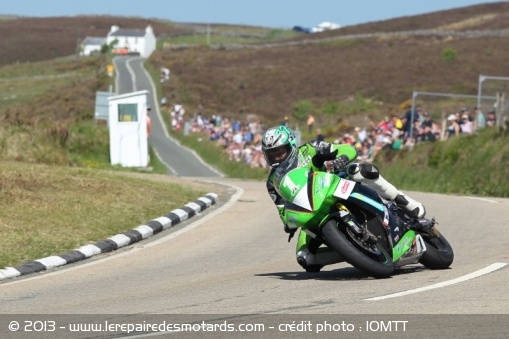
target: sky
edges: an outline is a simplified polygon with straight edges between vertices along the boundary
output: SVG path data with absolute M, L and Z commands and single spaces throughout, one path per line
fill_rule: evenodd
M 0 0 L 0 15 L 14 15 L 40 17 L 69 16 L 84 15 L 103 15 L 137 17 L 156 19 L 164 19 L 179 23 L 230 24 L 268 27 L 273 28 L 291 28 L 296 25 L 311 28 L 323 22 L 331 22 L 344 26 L 422 14 L 485 3 L 501 2 L 500 1 L 466 0 Z

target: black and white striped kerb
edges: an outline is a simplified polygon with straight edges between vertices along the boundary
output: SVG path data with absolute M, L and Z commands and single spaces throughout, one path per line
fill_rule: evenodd
M 213 193 L 209 193 L 193 202 L 191 202 L 180 208 L 176 209 L 165 215 L 152 220 L 129 231 L 115 235 L 105 240 L 99 241 L 93 244 L 86 245 L 58 256 L 52 256 L 28 262 L 16 267 L 7 267 L 4 269 L 0 269 L 0 281 L 6 279 L 50 269 L 83 260 L 102 253 L 110 252 L 129 245 L 156 234 L 196 215 L 217 202 L 217 194 Z

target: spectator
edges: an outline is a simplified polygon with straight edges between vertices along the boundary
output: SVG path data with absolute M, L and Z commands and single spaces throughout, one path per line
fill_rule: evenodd
M 162 67 L 160 70 L 160 82 L 162 83 L 169 80 L 170 76 L 170 70 L 167 68 Z
M 457 119 L 455 114 L 451 114 L 447 119 L 447 120 L 449 123 L 449 125 L 447 129 L 447 133 L 446 138 L 448 139 L 454 136 L 458 136 L 460 133 L 460 127 L 456 119 Z
M 490 111 L 489 113 L 488 111 L 488 116 L 486 120 L 486 126 L 489 127 L 495 127 L 496 125 L 496 115 L 494 111 Z
M 151 127 L 152 127 L 150 114 L 151 110 L 151 107 L 149 106 L 147 106 L 146 115 L 147 133 L 147 139 L 149 136 L 151 131 Z
M 324 141 L 324 135 L 322 133 L 321 129 L 316 129 L 316 140 L 320 141 Z
M 412 133 L 412 141 L 414 145 L 416 143 L 416 139 L 418 135 L 422 133 L 422 125 L 420 120 L 419 119 L 415 121 L 414 122 Z
M 244 141 L 246 144 L 250 144 L 252 142 L 253 138 L 253 133 L 251 133 L 249 126 L 245 126 L 243 130 L 243 137 Z
M 172 125 L 172 126 L 175 130 L 179 130 L 181 126 L 183 123 L 185 111 L 182 105 L 178 104 L 174 104 L 174 109 L 170 113 L 170 117 Z
M 340 143 L 347 144 L 348 144 L 353 146 L 355 143 L 355 138 L 351 135 L 348 133 L 346 133 L 343 138 L 342 142 Z
M 382 138 L 381 149 L 385 150 L 386 149 L 392 149 L 392 146 L 393 142 L 391 137 L 390 134 L 387 134 Z
M 390 133 L 392 140 L 396 140 L 400 137 L 401 133 L 401 131 L 397 128 L 395 127 L 397 126 L 393 126 L 390 131 Z
M 398 129 L 398 130 L 402 130 L 403 128 L 403 123 L 401 119 L 395 115 L 392 115 L 391 121 L 392 125 Z
M 167 108 L 167 100 L 164 96 L 161 100 L 161 106 L 163 110 L 166 110 Z
M 389 119 L 390 118 L 386 117 L 384 119 L 380 121 L 376 127 L 377 129 L 381 129 L 384 132 L 389 130 Z
M 486 126 L 486 120 L 484 115 L 480 109 L 479 107 L 474 107 L 474 113 L 476 124 L 475 129 L 485 128 Z
M 266 167 L 265 157 L 263 155 L 261 147 L 261 141 L 257 144 L 253 146 L 251 146 L 252 149 L 250 166 L 251 168 L 262 167 Z M 262 136 L 260 134 L 260 141 Z
M 392 146 L 391 146 L 393 150 L 401 150 L 403 143 L 402 145 L 402 140 L 401 135 L 397 135 L 399 136 L 395 138 L 394 137 L 392 138 L 393 142 L 392 141 Z
M 428 142 L 426 141 L 432 142 L 436 141 L 436 137 L 434 133 L 432 131 L 430 126 L 426 125 L 425 124 L 420 134 L 417 135 L 416 141 L 417 143 L 422 142 Z
M 470 119 L 468 113 L 464 113 L 462 117 L 462 122 L 460 126 L 461 132 L 461 133 L 466 134 L 472 134 L 473 132 L 473 123 Z
M 313 115 L 309 114 L 307 119 L 307 123 L 308 131 L 310 134 L 312 130 L 315 122 L 315 117 L 314 119 Z
M 236 131 L 232 138 L 232 141 L 237 144 L 243 146 L 244 142 L 244 137 L 242 132 L 240 131 Z
M 367 132 L 365 128 L 363 128 L 355 127 L 355 131 L 357 135 L 357 139 L 360 143 L 364 143 L 367 137 Z
M 411 110 L 412 106 L 408 104 L 408 109 L 402 119 L 404 136 L 407 139 L 410 135 L 411 130 L 412 126 L 412 121 L 414 122 L 419 120 L 419 114 L 417 110 Z
M 289 119 L 288 116 L 285 116 L 283 120 L 280 125 L 288 127 L 289 123 Z
M 423 114 L 423 118 L 424 118 L 421 124 L 422 127 L 428 126 L 428 127 L 432 128 L 434 122 L 433 121 L 430 117 L 430 114 L 428 112 L 424 112 Z

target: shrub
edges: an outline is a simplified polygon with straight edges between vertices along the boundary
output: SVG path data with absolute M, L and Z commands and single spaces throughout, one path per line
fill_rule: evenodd
M 457 59 L 457 51 L 454 49 L 450 48 L 446 48 L 442 50 L 442 52 L 441 56 L 443 60 L 447 62 L 451 62 Z
M 308 115 L 309 114 L 313 112 L 313 104 L 311 101 L 307 100 L 300 100 L 293 105 L 293 115 L 298 121 L 302 121 L 306 119 Z

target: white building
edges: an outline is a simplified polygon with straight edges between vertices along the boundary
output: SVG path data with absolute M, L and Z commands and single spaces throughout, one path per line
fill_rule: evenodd
M 325 31 L 329 30 L 333 30 L 341 28 L 341 25 L 335 23 L 329 22 L 323 22 L 319 24 L 311 29 L 312 33 L 316 33 Z
M 106 38 L 102 37 L 86 37 L 82 42 L 80 48 L 80 56 L 87 56 L 95 54 L 99 54 L 101 51 L 102 46 L 106 44 Z
M 108 123 L 110 136 L 110 160 L 112 165 L 120 165 L 124 167 L 146 167 L 149 162 L 148 146 L 147 111 L 147 101 L 148 91 L 147 90 L 107 97 L 109 109 Z
M 152 28 L 149 24 L 145 30 L 135 29 L 123 29 L 118 26 L 112 26 L 110 31 L 107 35 L 106 42 L 109 46 L 115 39 L 117 42 L 113 47 L 114 54 L 138 54 L 143 57 L 148 58 L 156 48 L 156 38 Z

